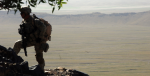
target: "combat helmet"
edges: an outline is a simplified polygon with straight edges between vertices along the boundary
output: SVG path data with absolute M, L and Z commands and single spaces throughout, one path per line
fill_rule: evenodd
M 30 14 L 31 13 L 31 9 L 28 7 L 21 7 L 20 12 L 29 13 Z

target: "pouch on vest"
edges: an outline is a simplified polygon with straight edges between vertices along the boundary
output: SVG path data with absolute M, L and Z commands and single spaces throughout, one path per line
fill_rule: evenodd
M 51 41 L 51 37 L 52 27 L 50 23 L 47 23 L 49 22 L 41 18 L 36 17 L 36 15 L 34 13 L 33 16 L 34 20 L 36 18 L 40 19 L 40 21 L 44 23 L 46 26 L 46 31 L 44 35 L 44 38 L 47 42 L 48 40 Z

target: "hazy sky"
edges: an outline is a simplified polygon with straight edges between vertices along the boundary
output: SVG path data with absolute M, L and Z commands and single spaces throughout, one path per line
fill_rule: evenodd
M 58 12 L 57 9 L 55 10 L 54 14 L 77 14 L 90 13 L 94 12 L 109 13 L 118 13 L 122 12 L 120 13 L 125 12 L 138 12 L 149 11 L 150 9 L 150 0 L 68 0 L 67 4 L 63 5 L 63 6 Z M 33 10 L 33 12 L 42 12 L 51 13 L 52 7 L 47 4 L 42 4 L 36 7 L 37 8 L 32 8 Z

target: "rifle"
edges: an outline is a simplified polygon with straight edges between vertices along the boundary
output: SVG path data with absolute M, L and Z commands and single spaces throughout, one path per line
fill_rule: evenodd
M 21 36 L 22 40 L 22 44 L 25 54 L 25 56 L 27 56 L 26 45 L 27 47 L 26 38 L 25 34 L 26 36 L 25 26 L 23 22 L 21 25 L 20 23 L 20 29 L 22 36 L 21 34 L 22 38 Z

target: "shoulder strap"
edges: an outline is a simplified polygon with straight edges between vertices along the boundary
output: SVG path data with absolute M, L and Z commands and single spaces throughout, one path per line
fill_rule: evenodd
M 37 29 L 36 25 L 35 24 L 35 19 L 39 17 L 36 17 L 36 15 L 34 13 L 32 17 L 33 19 L 32 20 L 32 24 L 35 29 Z
M 40 19 L 34 14 L 33 13 L 33 18 L 35 18 Z
M 34 28 L 33 32 L 35 32 L 37 30 L 37 26 L 35 24 L 35 19 L 37 18 L 35 14 L 33 14 L 32 19 L 32 25 Z M 35 34 L 33 34 L 35 38 L 36 38 Z

